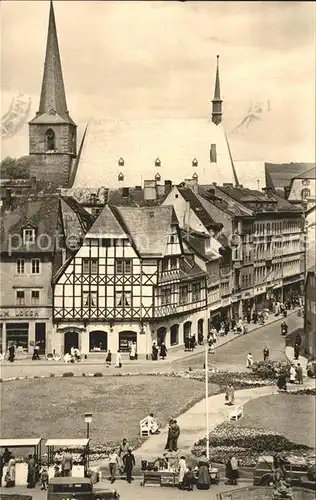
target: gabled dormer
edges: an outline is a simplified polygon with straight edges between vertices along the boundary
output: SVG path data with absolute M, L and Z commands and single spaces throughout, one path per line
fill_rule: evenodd
M 37 235 L 37 227 L 31 223 L 27 222 L 22 226 L 21 230 L 21 234 L 23 245 L 31 245 L 35 244 Z

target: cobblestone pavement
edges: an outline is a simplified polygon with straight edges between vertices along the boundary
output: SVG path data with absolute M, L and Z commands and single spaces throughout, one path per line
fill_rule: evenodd
M 169 372 L 173 370 L 178 371 L 193 366 L 203 367 L 204 359 L 204 346 L 198 346 L 194 353 L 184 352 L 183 348 L 174 348 L 169 351 L 168 358 L 164 361 L 160 360 L 156 362 L 142 360 L 138 362 L 128 361 L 123 361 L 123 366 L 121 370 L 112 367 L 107 369 L 104 362 L 104 356 L 90 357 L 84 362 L 77 364 L 70 364 L 50 362 L 45 360 L 39 362 L 27 360 L 17 360 L 12 364 L 7 361 L 3 361 L 0 366 L 0 378 L 32 376 L 49 376 L 52 372 L 56 375 L 71 371 L 76 375 L 93 373 L 100 370 L 105 374 L 113 374 L 119 371 L 132 373 L 143 372 Z M 222 370 L 239 371 L 245 371 L 245 361 L 247 353 L 251 351 L 255 360 L 262 359 L 262 351 L 265 344 L 269 347 L 272 359 L 284 359 L 284 338 L 280 334 L 280 324 L 282 320 L 270 315 L 269 321 L 265 326 L 250 325 L 249 333 L 245 335 L 236 335 L 232 333 L 218 339 L 216 353 L 210 356 L 210 363 L 214 364 Z M 303 321 L 295 312 L 286 318 L 289 328 L 289 332 L 296 328 L 303 326 Z
M 190 495 L 187 491 L 181 492 L 180 490 L 167 487 L 144 487 L 140 486 L 140 480 L 136 479 L 130 484 L 129 484 L 124 481 L 117 481 L 114 486 L 121 496 L 120 500 L 181 500 L 187 498 L 188 494 L 192 498 L 200 500 L 200 499 L 215 500 L 217 494 L 225 491 L 229 491 L 232 487 L 226 486 L 223 482 L 218 485 L 212 485 L 209 491 L 200 491 L 195 489 Z M 12 494 L 16 493 L 21 494 L 32 495 L 33 500 L 46 500 L 46 492 L 40 490 L 38 485 L 33 491 L 23 487 L 18 487 L 10 489 L 0 488 L 0 499 L 2 494 L 8 493 Z M 107 488 L 111 487 L 109 483 L 99 484 L 98 489 L 103 486 Z M 245 487 L 247 484 L 240 483 L 237 488 Z

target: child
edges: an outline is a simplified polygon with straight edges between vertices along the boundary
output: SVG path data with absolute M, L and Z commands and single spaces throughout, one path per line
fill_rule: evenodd
M 192 467 L 188 467 L 188 469 L 183 478 L 183 487 L 182 485 L 183 490 L 192 491 L 195 483 L 194 473 L 192 471 Z
M 110 350 L 109 350 L 106 357 L 106 364 L 108 367 L 111 366 L 112 356 L 112 354 Z
M 253 358 L 251 353 L 248 353 L 247 358 L 247 368 L 251 368 L 253 364 Z
M 40 471 L 41 486 L 41 490 L 47 490 L 48 482 L 48 470 L 46 465 L 43 465 L 43 466 Z

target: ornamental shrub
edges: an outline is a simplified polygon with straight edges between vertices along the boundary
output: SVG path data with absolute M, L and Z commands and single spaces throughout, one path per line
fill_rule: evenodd
M 282 373 L 289 377 L 289 372 L 291 364 L 288 361 L 282 362 L 270 360 L 271 361 L 265 361 L 255 362 L 252 367 L 252 374 L 261 379 L 266 379 L 275 380 L 278 374 Z
M 96 372 L 96 374 L 95 372 L 93 376 L 96 377 L 103 377 L 103 373 L 99 372 Z
M 73 377 L 74 375 L 74 373 L 72 372 L 65 372 L 63 375 L 63 377 Z

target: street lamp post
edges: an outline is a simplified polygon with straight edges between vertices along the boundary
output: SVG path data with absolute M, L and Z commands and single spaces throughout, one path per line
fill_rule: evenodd
M 206 437 L 206 455 L 209 460 L 209 421 L 208 400 L 209 391 L 208 382 L 208 377 L 209 373 L 208 364 L 208 318 L 206 314 L 206 331 L 207 333 L 205 337 L 205 409 Z
M 92 421 L 92 414 L 90 413 L 85 413 L 84 416 L 84 420 L 87 425 L 87 428 L 86 437 L 89 441 L 90 437 L 90 424 Z M 87 448 L 87 467 L 89 467 L 89 443 L 88 441 Z

